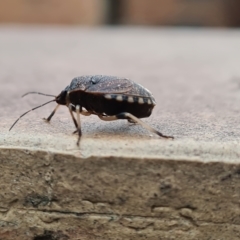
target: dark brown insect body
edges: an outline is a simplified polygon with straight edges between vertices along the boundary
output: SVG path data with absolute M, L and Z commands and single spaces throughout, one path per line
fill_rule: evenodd
M 132 114 L 136 117 L 140 118 L 149 117 L 155 104 L 155 100 L 150 92 L 141 86 L 128 79 L 123 79 L 115 77 L 109 76 L 95 76 L 84 76 L 78 77 L 73 79 L 70 85 L 57 97 L 56 102 L 62 105 L 67 105 L 67 100 L 74 106 L 80 105 L 82 107 L 92 114 L 101 115 L 106 115 L 110 116 L 118 114 L 123 112 L 127 112 Z M 68 100 L 66 99 L 68 94 Z
M 58 105 L 46 120 L 50 121 L 52 117 L 55 113 L 59 105 L 66 105 L 69 109 L 71 115 L 77 130 L 79 137 L 77 144 L 79 144 L 80 138 L 81 137 L 80 114 L 87 116 L 92 114 L 97 115 L 101 120 L 110 121 L 120 119 L 126 119 L 131 122 L 139 123 L 144 127 L 162 137 L 169 138 L 174 138 L 163 135 L 148 125 L 139 120 L 139 118 L 144 118 L 150 116 L 155 105 L 155 100 L 151 93 L 145 88 L 129 79 L 107 76 L 97 75 L 95 76 L 83 76 L 74 78 L 69 86 L 68 86 L 52 101 L 56 101 Z M 74 118 L 73 111 L 77 113 L 77 120 Z M 27 113 L 24 113 L 12 126 L 10 130 L 21 117 Z M 35 91 L 30 93 L 36 93 Z M 44 104 L 38 107 L 46 105 Z M 37 107 L 31 110 L 35 110 Z

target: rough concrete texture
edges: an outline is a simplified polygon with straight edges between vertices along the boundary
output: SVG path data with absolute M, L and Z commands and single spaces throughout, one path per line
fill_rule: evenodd
M 69 239 L 199 239 L 220 240 L 240 238 L 240 159 L 240 130 L 239 126 L 240 80 L 240 32 L 236 30 L 220 30 L 105 28 L 101 29 L 20 27 L 1 26 L 0 31 L 0 65 L 1 98 L 0 125 L 1 129 L 0 144 L 0 239 L 64 240 Z M 41 119 L 47 117 L 55 105 L 50 104 L 27 115 L 9 132 L 9 127 L 20 114 L 50 99 L 42 96 L 34 95 L 21 99 L 21 95 L 28 91 L 38 91 L 56 95 L 68 85 L 73 77 L 85 74 L 102 74 L 128 77 L 150 89 L 156 98 L 157 104 L 151 117 L 143 120 L 165 134 L 175 136 L 175 141 L 162 139 L 152 135 L 137 125 L 132 126 L 125 121 L 103 122 L 94 116 L 82 117 L 83 138 L 79 149 L 76 145 L 77 136 L 72 134 L 74 127 L 67 109 L 63 107 L 56 114 L 49 125 Z

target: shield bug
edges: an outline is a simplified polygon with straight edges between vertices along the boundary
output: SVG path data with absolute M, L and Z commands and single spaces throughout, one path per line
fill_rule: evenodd
M 173 137 L 164 135 L 139 119 L 147 117 L 151 115 L 153 109 L 156 104 L 153 95 L 145 88 L 129 79 L 111 76 L 97 75 L 94 76 L 90 75 L 88 76 L 82 76 L 74 78 L 70 84 L 57 96 L 35 92 L 30 92 L 23 95 L 24 96 L 28 94 L 37 94 L 54 97 L 55 99 L 45 103 L 30 110 L 21 115 L 13 124 L 9 130 L 10 131 L 20 118 L 28 113 L 49 103 L 54 101 L 58 104 L 49 116 L 45 121 L 49 122 L 57 110 L 60 105 L 66 105 L 68 108 L 76 129 L 74 133 L 78 133 L 77 145 L 79 145 L 80 139 L 82 134 L 81 129 L 80 114 L 87 116 L 93 114 L 98 116 L 101 120 L 110 121 L 121 119 L 125 119 L 131 122 L 140 124 L 143 127 L 163 138 L 173 138 Z M 73 112 L 76 112 L 77 120 L 74 116 Z

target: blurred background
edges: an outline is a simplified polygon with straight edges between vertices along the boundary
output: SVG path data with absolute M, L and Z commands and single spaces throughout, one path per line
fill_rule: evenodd
M 0 23 L 16 23 L 39 24 L 62 24 L 75 25 L 79 24 L 86 25 L 116 25 L 120 24 L 129 25 L 155 25 L 178 26 L 236 27 L 240 26 L 240 0 L 151 0 L 65 0 L 9 0 L 0 2 Z

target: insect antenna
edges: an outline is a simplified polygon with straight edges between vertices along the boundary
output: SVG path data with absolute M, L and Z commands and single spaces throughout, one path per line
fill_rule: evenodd
M 39 92 L 28 92 L 23 95 L 21 96 L 24 97 L 27 95 L 32 94 L 37 94 L 46 96 L 55 97 L 57 96 L 52 95 Z
M 36 109 L 48 104 L 49 103 L 57 101 L 55 99 L 50 101 L 49 101 L 45 103 L 30 110 L 22 114 L 12 125 L 9 130 L 10 131 L 19 120 L 21 118 L 28 113 L 35 110 Z

